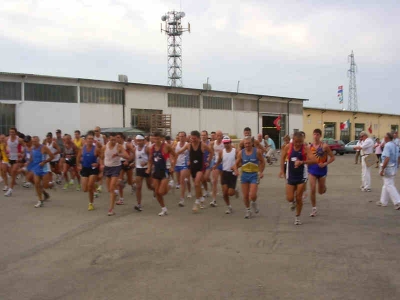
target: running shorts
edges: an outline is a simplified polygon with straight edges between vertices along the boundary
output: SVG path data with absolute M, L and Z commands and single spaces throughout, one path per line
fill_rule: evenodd
M 84 167 L 83 167 L 80 173 L 81 176 L 84 177 L 89 177 L 93 175 L 97 175 L 99 174 L 99 170 L 98 168 Z
M 175 172 L 180 172 L 184 170 L 187 170 L 188 168 L 188 166 L 175 166 Z
M 243 172 L 241 176 L 241 181 L 242 185 L 243 183 L 254 184 L 258 184 L 258 173 L 256 172 Z
M 153 174 L 152 175 L 153 179 L 160 180 L 162 180 L 168 177 L 167 170 L 165 169 L 166 170 L 160 169 L 162 170 L 155 170 Z
M 221 181 L 222 185 L 227 185 L 229 189 L 235 189 L 236 187 L 237 180 L 237 176 L 232 173 L 234 172 L 228 171 L 224 171 L 222 172 Z
M 146 173 L 147 168 L 136 168 L 136 176 L 140 177 L 147 178 L 150 176 L 148 175 L 150 174 Z
M 107 167 L 106 165 L 104 168 L 104 176 L 109 177 L 118 177 L 120 176 L 121 166 Z

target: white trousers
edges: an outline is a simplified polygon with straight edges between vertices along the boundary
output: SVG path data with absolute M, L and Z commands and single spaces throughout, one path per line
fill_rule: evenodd
M 362 159 L 362 175 L 361 179 L 362 181 L 362 185 L 364 189 L 370 189 L 371 187 L 371 167 L 367 167 L 366 163 L 365 162 L 365 156 L 363 156 Z
M 380 200 L 381 203 L 386 206 L 388 204 L 389 198 L 393 203 L 395 205 L 400 203 L 400 196 L 395 186 L 395 176 L 386 176 L 386 175 L 382 177 L 383 179 L 383 183 L 381 195 Z

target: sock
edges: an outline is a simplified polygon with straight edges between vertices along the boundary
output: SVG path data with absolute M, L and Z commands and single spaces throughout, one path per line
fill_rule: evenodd
M 198 204 L 200 203 L 200 200 L 198 199 L 196 199 L 195 203 Z
M 318 208 L 316 207 L 312 207 L 313 210 L 316 210 Z
M 168 210 L 167 209 L 166 207 L 162 207 L 162 210 L 163 212 Z

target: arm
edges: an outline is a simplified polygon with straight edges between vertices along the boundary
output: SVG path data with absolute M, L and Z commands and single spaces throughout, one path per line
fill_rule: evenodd
M 213 168 L 213 169 L 217 169 L 217 168 L 222 162 L 222 152 L 221 150 L 218 154 L 218 159 L 216 163 Z
M 166 150 L 168 151 L 166 152 L 170 154 L 170 159 L 171 163 L 170 172 L 173 172 L 175 168 L 176 158 L 176 154 L 174 149 L 169 145 L 167 145 Z
M 153 164 L 153 150 L 151 149 L 149 149 L 149 154 L 148 167 L 146 171 L 147 174 L 151 174 L 151 172 Z
M 259 177 L 262 178 L 263 178 L 264 173 L 263 175 L 263 173 L 265 168 L 265 160 L 263 156 L 261 151 L 259 149 L 257 152 L 257 158 L 259 161 L 260 162 L 259 167 Z
M 53 142 L 53 146 L 56 150 L 57 151 L 53 154 L 56 155 L 61 153 L 61 151 L 59 145 L 55 142 Z
M 281 178 L 285 177 L 284 176 L 285 160 L 289 149 L 289 145 L 291 144 L 286 145 L 283 149 L 282 147 L 282 149 L 280 165 L 280 172 L 279 177 Z
M 101 148 L 100 163 L 103 167 L 104 165 L 104 161 L 105 155 L 106 145 Z
M 78 169 L 82 169 L 81 158 L 81 151 L 79 151 L 77 155 L 76 162 Z
M 43 146 L 42 149 L 42 154 L 47 154 L 49 157 L 45 160 L 42 161 L 39 165 L 42 167 L 47 163 L 51 162 L 54 158 L 54 155 L 47 146 Z
M 317 164 L 318 162 L 316 158 L 312 153 L 309 147 L 307 145 L 306 147 L 306 153 L 307 159 L 303 161 L 295 161 L 295 167 L 297 167 L 305 164 L 309 165 L 313 164 Z
M 328 161 L 322 164 L 319 164 L 319 167 L 324 168 L 322 167 L 328 166 L 326 165 L 333 163 L 331 162 L 335 161 L 335 157 L 332 152 L 330 148 L 327 144 L 324 144 L 324 150 L 327 154 L 328 158 L 329 157 Z
M 242 153 L 240 149 L 237 153 L 236 158 L 235 167 L 235 171 L 238 175 L 238 170 L 242 165 Z
M 187 150 L 190 150 L 190 144 L 186 144 L 181 150 L 176 153 L 177 156 L 181 154 Z
M 212 158 L 211 152 L 211 148 L 207 145 L 203 143 L 201 144 L 202 146 L 202 151 L 204 154 L 207 150 L 209 153 L 208 159 L 205 163 L 207 164 L 207 168 L 209 166 Z
M 129 160 L 130 157 L 126 152 L 122 145 L 119 144 L 117 149 L 118 151 L 117 155 L 127 160 Z

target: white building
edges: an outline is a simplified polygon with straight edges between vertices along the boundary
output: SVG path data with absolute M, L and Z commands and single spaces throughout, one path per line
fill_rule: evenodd
M 307 99 L 301 99 L 271 96 L 186 88 L 179 88 L 166 86 L 108 81 L 86 79 L 10 73 L 0 73 L 0 133 L 7 133 L 9 128 L 15 126 L 21 132 L 26 134 L 43 136 L 49 131 L 54 131 L 59 128 L 65 133 L 70 133 L 79 128 L 83 133 L 97 125 L 103 128 L 112 127 L 136 127 L 137 115 L 158 113 L 171 115 L 171 132 L 173 136 L 180 131 L 203 130 L 214 131 L 219 129 L 226 133 L 241 137 L 244 127 L 251 127 L 253 134 L 260 132 L 270 135 L 275 141 L 280 137 L 272 122 L 281 114 L 282 135 L 303 127 L 303 102 Z

